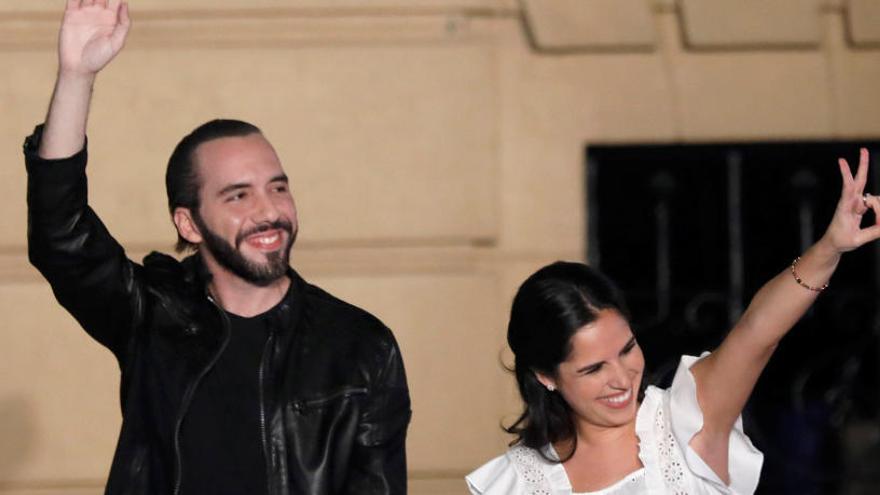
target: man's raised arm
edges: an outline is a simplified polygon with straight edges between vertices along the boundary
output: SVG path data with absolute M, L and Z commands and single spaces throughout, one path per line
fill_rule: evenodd
M 94 338 L 112 350 L 121 363 L 134 324 L 131 300 L 135 289 L 133 269 L 124 252 L 89 206 L 85 171 L 87 156 L 84 140 L 92 87 L 96 75 L 121 49 L 129 27 L 127 7 L 117 0 L 69 0 L 59 34 L 59 62 L 58 77 L 45 126 L 25 140 L 24 151 L 28 175 L 28 254 L 31 262 L 49 282 L 57 299 Z
M 111 61 L 123 46 L 130 26 L 127 4 L 120 0 L 68 0 L 59 36 L 58 47 L 59 62 L 57 79 L 38 152 L 39 156 L 45 159 L 54 159 L 72 156 L 83 148 L 92 89 L 96 74 Z

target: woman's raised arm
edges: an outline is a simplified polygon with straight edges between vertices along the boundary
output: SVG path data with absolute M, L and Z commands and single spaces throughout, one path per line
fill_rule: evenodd
M 695 364 L 692 369 L 697 385 L 697 396 L 704 418 L 703 429 L 691 440 L 690 445 L 701 457 L 725 482 L 729 483 L 728 464 L 728 441 L 733 425 L 741 413 L 760 375 L 780 340 L 805 313 L 829 281 L 836 268 L 842 253 L 853 250 L 880 237 L 880 201 L 878 197 L 864 194 L 868 171 L 868 151 L 862 148 L 857 173 L 853 178 L 848 162 L 840 158 L 839 165 L 843 183 L 840 199 L 830 224 L 822 238 L 804 253 L 789 267 L 765 284 L 756 294 L 743 315 L 716 351 Z M 866 228 L 860 228 L 862 217 L 869 209 L 874 211 L 875 224 Z

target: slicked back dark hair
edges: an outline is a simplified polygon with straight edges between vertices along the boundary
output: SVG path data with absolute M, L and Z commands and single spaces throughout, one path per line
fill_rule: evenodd
M 201 184 L 195 164 L 195 151 L 199 145 L 211 140 L 228 137 L 239 137 L 255 134 L 261 134 L 261 130 L 252 124 L 240 120 L 228 119 L 217 119 L 205 123 L 196 128 L 179 142 L 170 156 L 166 172 L 166 188 L 169 210 L 172 216 L 176 208 L 181 207 L 188 208 L 194 215 L 198 215 L 199 201 L 199 191 Z M 177 252 L 182 252 L 190 249 L 195 250 L 197 246 L 184 239 L 178 232 L 178 239 L 175 248 Z
M 511 444 L 521 444 L 536 450 L 549 461 L 556 462 L 545 453 L 546 445 L 561 442 L 571 446 L 569 451 L 560 453 L 561 462 L 573 457 L 576 447 L 576 432 L 572 409 L 558 392 L 550 392 L 538 380 L 534 372 L 556 377 L 559 364 L 567 359 L 572 350 L 571 338 L 579 329 L 597 319 L 601 310 L 613 309 L 628 320 L 629 316 L 621 292 L 612 281 L 595 269 L 580 263 L 558 261 L 540 269 L 524 281 L 513 300 L 508 330 L 508 343 L 515 356 L 514 371 L 520 394 L 524 403 L 524 411 L 513 424 L 504 430 L 517 436 Z

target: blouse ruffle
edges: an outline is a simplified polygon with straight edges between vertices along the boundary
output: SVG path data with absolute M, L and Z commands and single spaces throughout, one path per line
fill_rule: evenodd
M 499 495 L 518 495 L 522 494 L 547 495 L 572 495 L 571 487 L 564 469 L 560 463 L 550 463 L 533 449 L 519 445 L 510 448 L 505 454 L 495 458 L 470 474 L 465 479 L 472 494 Z M 553 458 L 557 458 L 555 453 L 549 446 L 544 453 Z
M 661 469 L 649 470 L 649 488 L 665 485 L 666 491 L 662 493 L 715 494 L 746 495 L 754 493 L 757 487 L 763 462 L 763 454 L 755 448 L 743 430 L 741 417 L 737 418 L 729 437 L 728 467 L 731 483 L 727 486 L 689 445 L 692 438 L 703 428 L 703 415 L 698 403 L 696 392 L 696 383 L 690 369 L 697 361 L 710 353 L 703 353 L 700 358 L 683 355 L 670 389 L 664 390 L 649 385 L 637 417 L 636 430 L 640 440 L 640 457 L 645 466 L 654 465 Z

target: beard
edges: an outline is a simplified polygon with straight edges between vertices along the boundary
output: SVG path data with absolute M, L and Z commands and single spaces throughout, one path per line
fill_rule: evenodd
M 209 251 L 219 264 L 243 280 L 258 286 L 267 286 L 287 275 L 290 253 L 298 232 L 289 221 L 280 219 L 273 222 L 264 223 L 237 234 L 234 246 L 207 227 L 199 214 L 194 212 L 193 219 L 203 238 L 203 247 Z M 240 246 L 246 237 L 270 229 L 278 229 L 287 232 L 288 238 L 286 245 L 277 251 L 266 253 L 266 262 L 262 263 L 253 261 L 245 257 L 240 250 Z

